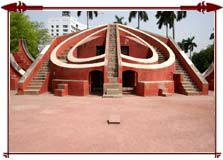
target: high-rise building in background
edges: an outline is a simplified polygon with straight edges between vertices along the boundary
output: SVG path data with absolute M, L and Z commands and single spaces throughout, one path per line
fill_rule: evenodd
M 79 22 L 78 22 L 76 18 L 71 16 L 70 13 L 70 11 L 62 11 L 62 16 L 60 17 L 52 17 L 48 19 L 48 29 L 49 33 L 52 37 L 59 36 L 74 32 L 82 30 L 87 28 L 87 26 Z

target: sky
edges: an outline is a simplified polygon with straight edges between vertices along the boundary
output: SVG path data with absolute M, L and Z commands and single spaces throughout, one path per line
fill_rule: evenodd
M 183 41 L 181 40 L 186 38 L 195 36 L 194 42 L 197 44 L 197 48 L 194 48 L 194 52 L 198 52 L 202 49 L 205 49 L 208 45 L 213 43 L 213 41 L 209 39 L 211 33 L 214 32 L 214 12 L 207 12 L 203 13 L 196 11 L 187 11 L 187 17 L 176 23 L 175 24 L 175 38 L 177 42 Z M 132 19 L 131 23 L 128 22 L 129 11 L 125 10 L 121 11 L 122 10 L 100 10 L 97 18 L 90 20 L 89 25 L 93 27 L 103 24 L 113 23 L 115 20 L 115 15 L 117 15 L 124 18 L 123 22 L 127 22 L 127 25 L 134 27 L 138 26 L 137 25 L 137 19 Z M 140 25 L 140 29 L 152 32 L 165 36 L 166 34 L 166 29 L 164 25 L 162 29 L 158 29 L 157 20 L 155 17 L 156 11 L 147 11 L 149 19 L 146 23 L 141 21 Z M 24 13 L 29 16 L 31 21 L 36 21 L 45 23 L 45 27 L 47 27 L 48 18 L 61 16 L 62 11 L 28 11 Z M 77 17 L 77 11 L 71 11 L 71 16 L 75 17 L 80 23 L 86 24 L 86 13 L 84 9 L 80 17 Z M 173 37 L 172 36 L 172 28 L 169 32 L 169 36 Z

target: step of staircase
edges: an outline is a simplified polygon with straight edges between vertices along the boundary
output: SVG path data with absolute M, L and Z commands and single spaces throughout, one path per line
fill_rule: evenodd
M 104 84 L 104 92 L 103 97 L 120 97 L 122 94 L 122 85 L 118 83 L 117 84 L 118 74 L 118 64 L 117 47 L 117 43 L 116 36 L 117 38 L 116 31 L 116 25 L 110 25 L 109 31 L 110 29 L 109 40 L 109 45 L 108 62 L 108 81 L 109 83 Z
M 122 94 L 122 84 L 120 83 L 105 83 L 104 86 L 104 92 L 103 97 L 120 97 Z
M 109 78 L 110 77 L 118 76 L 118 73 L 109 71 L 108 74 Z
M 38 95 L 39 93 L 39 89 L 26 89 L 25 91 L 24 89 L 24 94 L 27 95 Z
M 24 94 L 33 95 L 38 95 L 43 84 L 43 83 L 45 80 L 49 69 L 48 68 L 49 60 L 48 60 L 44 62 L 42 67 L 41 67 L 39 71 L 34 77 L 28 86 L 26 90 L 24 90 Z
M 110 83 L 117 83 L 117 77 L 108 77 Z
M 191 91 L 187 91 L 186 95 L 192 96 L 197 95 L 201 95 L 201 92 Z
M 120 94 L 119 91 L 119 89 L 117 88 L 108 88 L 107 91 L 108 96 L 109 95 L 113 95 Z
M 122 94 L 116 94 L 112 95 L 108 94 L 105 95 L 104 93 L 103 98 L 121 98 L 122 96 Z
M 175 64 L 176 68 L 176 72 L 181 73 L 183 76 L 183 81 L 181 82 L 181 86 L 182 86 L 184 90 L 186 95 L 200 95 L 201 91 L 200 93 L 200 90 L 195 83 L 191 78 L 187 72 L 184 68 L 184 66 L 179 62 L 180 61 L 176 59 L 175 63 L 176 65 Z
M 133 94 L 134 92 L 134 87 L 123 87 L 122 89 L 122 93 L 125 94 Z
M 187 91 L 199 91 L 199 89 L 192 86 L 190 87 L 186 87 L 184 88 L 186 92 Z
M 36 76 L 32 79 L 35 80 L 45 80 L 45 76 L 43 77 L 36 77 Z
M 41 86 L 33 86 L 31 85 L 27 88 L 30 89 L 37 89 L 39 92 L 39 90 Z

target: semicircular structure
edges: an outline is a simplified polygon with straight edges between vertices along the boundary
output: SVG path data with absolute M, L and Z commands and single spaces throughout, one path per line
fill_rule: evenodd
M 145 96 L 164 95 L 171 95 L 176 92 L 188 95 L 196 95 L 207 94 L 207 83 L 190 60 L 183 51 L 182 52 L 173 40 L 153 33 L 147 32 L 124 25 L 118 24 L 108 24 L 99 26 L 78 32 L 58 37 L 54 39 L 43 55 L 39 59 L 33 67 L 20 82 L 19 94 L 39 94 L 47 91 L 49 87 L 53 93 L 58 96 L 71 95 L 77 95 L 82 96 L 95 93 L 103 95 L 105 97 L 119 97 L 126 93 L 134 92 L 139 95 Z M 39 88 L 35 88 L 35 93 L 30 90 L 33 85 L 33 80 L 38 79 L 38 75 L 41 75 L 44 69 L 47 69 L 45 79 L 39 84 Z

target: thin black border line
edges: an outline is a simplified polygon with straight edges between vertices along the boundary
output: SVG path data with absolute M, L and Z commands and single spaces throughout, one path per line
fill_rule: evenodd
M 199 155 L 204 154 L 215 154 L 215 156 L 218 152 L 217 151 L 217 91 L 216 93 L 217 85 L 217 76 L 216 72 L 217 68 L 216 66 L 217 48 L 217 24 L 217 11 L 213 11 L 215 12 L 215 18 L 214 16 L 215 22 L 214 21 L 215 29 L 215 40 L 214 38 L 215 57 L 214 61 L 215 65 L 215 69 L 214 78 L 215 86 L 214 90 L 215 96 L 215 148 L 215 152 L 200 152 L 202 153 L 196 152 L 176 152 L 178 153 L 171 152 L 165 153 L 167 152 L 159 152 L 155 153 L 145 152 L 138 152 L 140 153 L 134 152 L 129 152 L 131 153 L 125 152 L 101 152 L 103 153 L 97 152 L 84 152 L 80 153 L 66 152 L 65 153 L 61 152 L 50 153 L 50 152 L 27 152 L 29 153 L 23 152 L 11 152 L 10 154 L 9 141 L 9 95 L 10 92 L 9 87 L 9 27 L 10 29 L 9 22 L 9 11 L 7 11 L 7 53 L 8 51 L 7 58 L 7 74 L 8 78 L 7 85 L 7 109 L 7 132 L 7 153 L 8 155 L 12 154 L 16 155 L 21 154 L 25 155 L 26 153 L 27 155 L 34 154 L 148 154 L 146 155 L 151 154 L 178 154 L 176 155 L 185 154 Z M 131 7 L 125 9 L 130 9 L 134 8 L 135 9 L 140 8 L 138 9 L 145 8 L 150 8 L 148 7 Z M 63 7 L 58 7 L 57 11 L 58 10 L 62 10 Z M 162 7 L 157 7 L 157 9 L 160 8 L 162 9 Z M 98 7 L 91 7 L 92 9 Z M 154 11 L 150 9 L 146 9 L 152 11 Z M 120 7 L 115 7 L 116 9 Z M 174 9 L 174 8 L 175 7 L 171 8 Z M 186 11 L 191 11 L 189 10 L 188 10 Z

